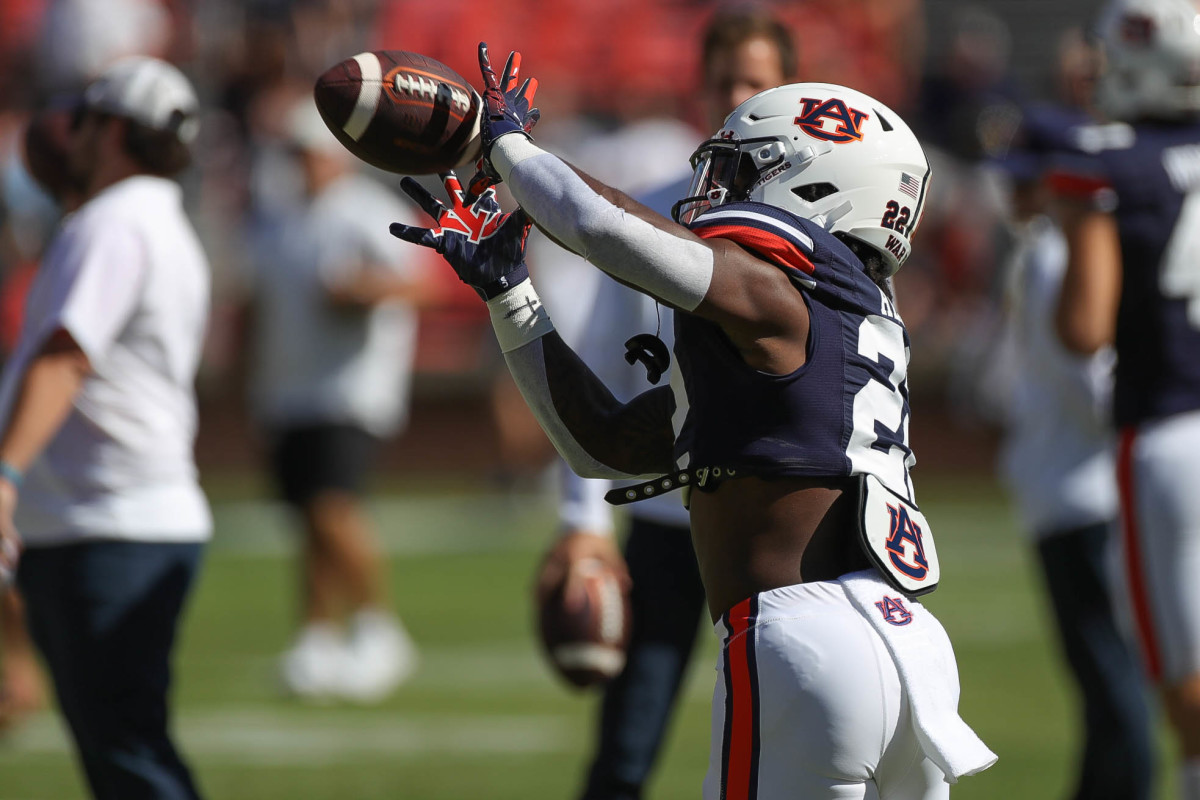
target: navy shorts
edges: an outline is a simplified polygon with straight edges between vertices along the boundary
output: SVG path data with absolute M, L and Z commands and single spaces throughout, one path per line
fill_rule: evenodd
M 317 495 L 330 490 L 358 494 L 363 492 L 367 473 L 379 444 L 376 437 L 359 427 L 348 424 L 321 423 L 280 428 L 273 431 L 270 458 L 275 480 L 282 496 L 290 504 L 297 507 L 304 506 Z

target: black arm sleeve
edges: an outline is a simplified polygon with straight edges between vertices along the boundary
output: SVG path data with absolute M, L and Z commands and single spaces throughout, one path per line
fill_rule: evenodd
M 639 395 L 627 403 L 620 403 L 556 332 L 552 332 L 506 354 L 506 361 L 526 401 L 558 451 L 575 472 L 585 477 L 616 479 L 660 474 L 674 470 L 674 433 L 671 423 L 676 401 L 669 387 L 657 387 Z

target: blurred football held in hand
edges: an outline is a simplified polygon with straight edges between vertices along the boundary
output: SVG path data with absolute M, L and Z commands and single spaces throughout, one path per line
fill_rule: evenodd
M 603 684 L 616 677 L 624 668 L 630 635 L 631 609 L 628 590 L 611 567 L 598 559 L 589 559 L 572 566 L 579 574 L 573 577 L 582 584 L 582 597 L 567 598 L 568 575 L 564 573 L 561 581 L 539 603 L 539 632 L 544 651 L 552 667 L 570 684 L 579 688 Z

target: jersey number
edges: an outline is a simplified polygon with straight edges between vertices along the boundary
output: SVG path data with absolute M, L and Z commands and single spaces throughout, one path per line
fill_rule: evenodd
M 890 489 L 913 498 L 908 480 L 908 469 L 916 462 L 908 445 L 909 404 L 906 380 L 907 356 L 902 326 L 884 316 L 872 315 L 865 318 L 859 328 L 858 354 L 872 361 L 879 368 L 872 371 L 871 379 L 855 395 L 853 403 L 853 428 L 848 453 L 854 472 L 875 474 Z
M 1160 289 L 1165 297 L 1187 300 L 1187 319 L 1193 328 L 1200 330 L 1200 192 L 1190 192 L 1186 196 L 1177 222 L 1164 254 L 1160 272 Z

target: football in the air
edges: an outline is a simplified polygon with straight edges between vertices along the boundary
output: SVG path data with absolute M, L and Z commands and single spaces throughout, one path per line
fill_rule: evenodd
M 590 559 L 577 565 L 583 580 L 585 600 L 578 608 L 568 608 L 564 598 L 565 580 L 553 589 L 539 610 L 539 631 L 544 651 L 552 667 L 571 685 L 581 688 L 604 683 L 617 676 L 624 667 L 630 634 L 631 612 L 628 594 L 619 579 L 608 566 L 598 559 Z
M 336 64 L 319 77 L 314 88 L 314 101 L 326 125 L 351 153 L 378 168 L 399 174 L 422 175 L 444 172 L 474 161 L 480 153 L 480 96 L 463 77 L 436 60 L 412 52 L 391 50 L 362 53 Z

